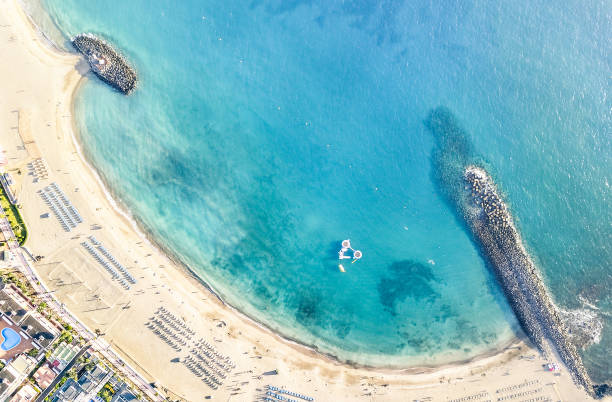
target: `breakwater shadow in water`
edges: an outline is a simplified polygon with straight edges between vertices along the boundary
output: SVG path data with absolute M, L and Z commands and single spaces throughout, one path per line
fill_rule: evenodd
M 464 181 L 456 178 L 462 178 L 465 167 L 470 165 L 481 166 L 491 171 L 489 163 L 475 152 L 469 136 L 460 123 L 450 110 L 444 107 L 440 107 L 431 110 L 424 122 L 425 127 L 434 136 L 434 147 L 431 160 L 432 166 L 431 173 L 431 179 L 439 193 L 443 195 L 443 202 L 449 207 L 456 222 L 467 234 L 469 238 L 473 240 L 470 230 L 460 210 L 457 206 L 468 201 L 461 196 L 464 192 Z M 500 307 L 515 336 L 525 342 L 529 339 L 521 328 L 505 299 L 494 274 L 495 270 L 480 247 L 476 247 L 477 252 L 484 262 L 486 270 L 485 274 L 487 286 L 495 301 Z

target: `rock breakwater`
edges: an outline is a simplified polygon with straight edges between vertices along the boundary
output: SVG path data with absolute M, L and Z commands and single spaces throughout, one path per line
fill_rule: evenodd
M 449 110 L 445 108 L 439 108 L 430 113 L 426 123 L 436 140 L 433 156 L 434 175 L 440 189 L 454 208 L 458 218 L 464 221 L 483 256 L 494 272 L 515 314 L 525 333 L 547 358 L 562 361 L 577 384 L 581 386 L 593 397 L 603 392 L 593 385 L 558 310 L 547 291 L 536 267 L 524 246 L 508 208 L 491 177 L 482 166 L 487 165 L 476 156 L 468 137 Z
M 137 76 L 136 72 L 128 63 L 122 55 L 106 42 L 92 34 L 79 34 L 71 39 L 73 46 L 85 56 L 95 74 L 102 80 L 125 94 L 128 94 L 133 91 L 137 83 Z
M 593 386 L 575 346 L 570 340 L 570 335 L 548 293 L 531 258 L 525 249 L 506 205 L 501 198 L 491 178 L 484 169 L 476 166 L 467 166 L 464 172 L 464 179 L 470 192 L 470 203 L 465 206 L 464 211 L 465 219 L 482 251 L 495 271 L 497 277 L 520 323 L 529 337 L 545 355 L 552 359 L 559 357 L 571 373 L 575 381 L 593 395 Z

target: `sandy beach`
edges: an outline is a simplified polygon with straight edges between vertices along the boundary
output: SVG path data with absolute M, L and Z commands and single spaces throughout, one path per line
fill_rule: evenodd
M 67 308 L 92 330 L 99 329 L 105 338 L 129 363 L 174 400 L 200 401 L 210 394 L 216 400 L 237 401 L 260 400 L 266 394 L 266 385 L 281 387 L 324 401 L 397 401 L 430 400 L 437 401 L 482 400 L 587 401 L 590 397 L 574 385 L 567 372 L 550 373 L 542 367 L 546 363 L 536 350 L 521 340 L 494 354 L 458 364 L 437 368 L 414 368 L 402 370 L 354 368 L 282 339 L 222 303 L 181 266 L 174 263 L 149 242 L 132 221 L 109 196 L 101 181 L 85 160 L 78 147 L 72 114 L 72 99 L 81 84 L 94 78 L 81 56 L 56 51 L 35 28 L 15 0 L 1 0 L 0 37 L 3 62 L 0 66 L 2 94 L 0 98 L 0 145 L 6 152 L 8 167 L 16 180 L 23 215 L 30 232 L 26 245 L 32 254 L 45 257 L 35 265 L 36 272 Z M 190 371 L 183 361 L 201 338 L 212 345 L 221 358 L 235 366 L 216 391 Z M 38 193 L 52 183 L 56 183 L 84 220 L 70 231 L 65 231 Z M 91 243 L 90 235 L 116 258 L 137 281 L 128 289 L 116 280 L 99 264 L 81 243 Z M 169 317 L 184 322 L 190 336 L 178 339 L 174 348 L 158 335 L 160 322 Z M 36 176 L 27 165 L 40 157 L 48 173 L 46 178 Z

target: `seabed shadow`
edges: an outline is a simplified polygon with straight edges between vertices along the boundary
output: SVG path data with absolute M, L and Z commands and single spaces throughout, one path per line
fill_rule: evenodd
M 459 200 L 454 196 L 463 185 L 461 178 L 463 170 L 468 165 L 482 166 L 491 171 L 489 164 L 479 155 L 475 152 L 469 135 L 460 124 L 455 115 L 445 107 L 441 106 L 430 111 L 427 117 L 423 122 L 427 130 L 433 135 L 435 143 L 431 158 L 432 167 L 430 179 L 438 191 L 443 197 L 443 202 L 449 207 L 456 222 L 466 233 L 475 247 L 486 268 L 486 283 L 489 290 L 515 335 L 520 340 L 532 346 L 533 344 L 522 329 L 497 279 L 494 268 L 483 253 L 457 206 Z

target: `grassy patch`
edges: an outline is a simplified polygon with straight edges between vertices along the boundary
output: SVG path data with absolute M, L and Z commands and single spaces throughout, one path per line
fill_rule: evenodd
M 2 212 L 7 218 L 11 226 L 20 245 L 23 245 L 27 239 L 27 231 L 26 226 L 17 207 L 11 204 L 9 200 L 7 195 L 2 186 L 0 186 L 0 205 L 2 208 Z

